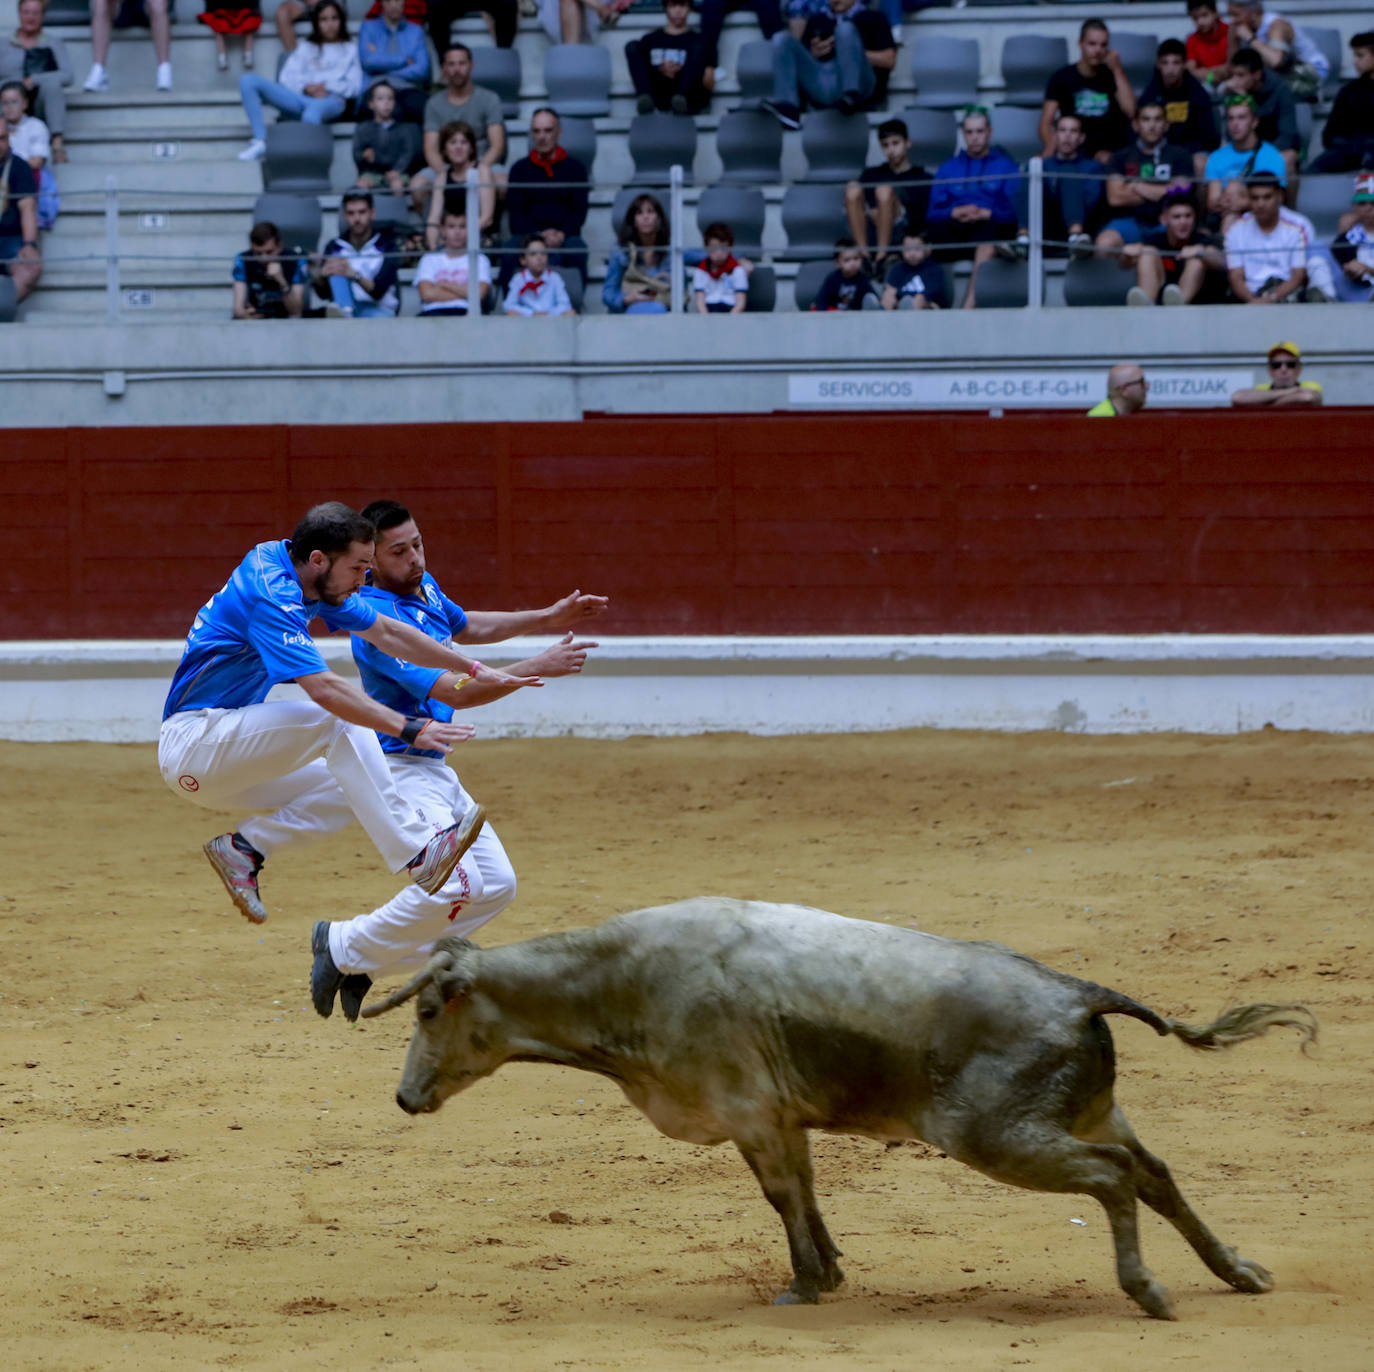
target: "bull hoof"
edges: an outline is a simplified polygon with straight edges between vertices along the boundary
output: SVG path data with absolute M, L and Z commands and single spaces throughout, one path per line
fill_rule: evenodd
M 1147 1314 L 1154 1318 L 1171 1321 L 1176 1319 L 1167 1290 L 1156 1281 L 1150 1280 L 1142 1285 L 1130 1289 L 1128 1293 Z
M 774 1298 L 773 1304 L 781 1306 L 809 1304 L 819 1304 L 819 1294 L 815 1291 L 798 1291 L 794 1287 L 790 1287 Z
M 1233 1288 L 1246 1293 L 1259 1294 L 1272 1290 L 1275 1283 L 1272 1274 L 1259 1264 L 1251 1260 L 1236 1256 L 1233 1271 L 1225 1278 Z
M 832 1266 L 822 1276 L 819 1287 L 823 1291 L 830 1292 L 839 1288 L 846 1280 L 845 1273 L 837 1266 Z

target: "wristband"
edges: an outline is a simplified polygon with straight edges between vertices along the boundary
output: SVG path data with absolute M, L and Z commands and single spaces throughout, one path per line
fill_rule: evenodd
M 407 717 L 399 735 L 400 740 L 408 745 L 414 745 L 420 733 L 429 721 L 426 717 Z
M 475 678 L 478 671 L 484 665 L 479 661 L 473 660 L 470 665 L 468 672 L 469 678 Z

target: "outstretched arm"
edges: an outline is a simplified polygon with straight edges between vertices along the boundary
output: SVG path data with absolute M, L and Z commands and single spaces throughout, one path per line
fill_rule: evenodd
M 423 666 L 449 669 L 478 682 L 511 688 L 543 685 L 537 677 L 513 675 L 481 664 L 461 653 L 440 643 L 414 627 L 385 615 L 380 615 L 367 630 L 356 631 L 360 636 L 388 655 Z
M 457 637 L 458 642 L 466 644 L 495 643 L 518 635 L 566 630 L 604 613 L 608 607 L 608 597 L 574 591 L 549 606 L 538 610 L 507 612 L 467 610 L 467 625 Z
M 400 737 L 407 722 L 406 716 L 372 699 L 360 687 L 331 671 L 303 675 L 295 679 L 314 703 L 349 723 L 360 725 L 391 736 Z M 430 720 L 426 723 L 414 741 L 416 746 L 447 753 L 454 743 L 471 738 L 475 731 L 472 725 L 457 725 Z
M 511 665 L 508 670 L 514 676 L 558 677 L 580 673 L 585 662 L 588 650 L 600 646 L 594 641 L 576 640 L 570 631 L 557 643 L 528 659 Z M 490 703 L 509 694 L 516 688 L 466 680 L 451 672 L 447 672 L 434 683 L 429 693 L 431 697 L 457 709 L 474 707 Z

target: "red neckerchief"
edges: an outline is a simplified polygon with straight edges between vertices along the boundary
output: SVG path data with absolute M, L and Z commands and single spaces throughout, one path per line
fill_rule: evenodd
M 546 282 L 546 277 L 541 277 L 537 279 L 531 277 L 522 285 L 518 294 L 521 296 L 527 292 L 531 291 L 538 292 Z
M 529 158 L 532 163 L 544 170 L 546 176 L 552 179 L 554 175 L 554 167 L 559 163 L 568 159 L 568 154 L 562 146 L 556 146 L 551 154 L 546 156 L 535 149 L 529 152 Z
M 708 258 L 703 265 L 707 275 L 713 279 L 717 280 L 731 272 L 740 265 L 731 253 L 718 268 L 714 267 Z

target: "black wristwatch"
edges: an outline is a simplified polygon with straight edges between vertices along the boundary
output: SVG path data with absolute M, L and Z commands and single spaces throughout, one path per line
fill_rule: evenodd
M 23 240 L 20 247 L 33 247 L 37 249 L 39 246 L 38 240 Z
M 420 733 L 430 720 L 423 717 L 407 717 L 399 736 L 402 742 L 408 745 L 414 745 Z

